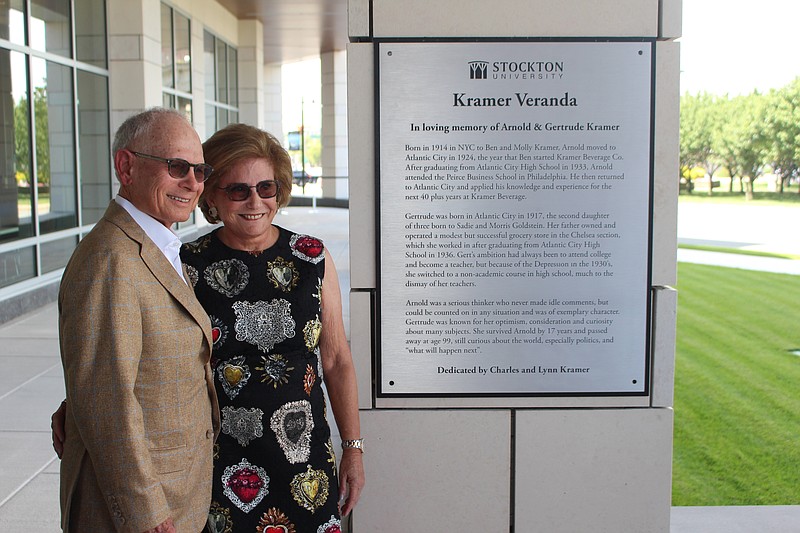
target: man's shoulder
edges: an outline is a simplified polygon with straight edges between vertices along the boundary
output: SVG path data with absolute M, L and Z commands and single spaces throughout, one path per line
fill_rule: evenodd
M 125 252 L 131 249 L 138 248 L 138 243 L 126 232 L 118 225 L 111 222 L 103 217 L 84 237 L 77 246 L 75 253 L 79 254 L 91 255 L 99 253 L 111 254 Z

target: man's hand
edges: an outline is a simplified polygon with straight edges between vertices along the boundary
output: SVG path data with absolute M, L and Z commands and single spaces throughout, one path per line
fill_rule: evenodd
M 65 421 L 67 405 L 64 399 L 55 413 L 51 417 L 51 424 L 53 447 L 58 457 L 61 458 L 63 453 L 65 437 Z
M 154 528 L 148 530 L 143 533 L 176 533 L 175 527 L 171 518 L 167 518 L 166 520 Z

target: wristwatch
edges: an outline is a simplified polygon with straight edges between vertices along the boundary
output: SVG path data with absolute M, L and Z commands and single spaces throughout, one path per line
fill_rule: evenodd
M 363 437 L 358 439 L 348 440 L 342 440 L 342 448 L 344 449 L 353 448 L 361 450 L 362 454 L 364 452 Z

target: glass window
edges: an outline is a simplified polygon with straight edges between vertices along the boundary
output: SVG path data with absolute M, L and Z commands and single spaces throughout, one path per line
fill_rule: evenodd
M 41 269 L 43 274 L 62 268 L 66 265 L 78 242 L 77 236 L 72 236 L 53 241 L 45 242 L 40 245 L 41 261 Z
M 227 46 L 228 52 L 228 87 L 229 103 L 233 106 L 238 106 L 238 66 L 237 57 L 238 55 L 236 49 Z
M 35 247 L 32 246 L 0 253 L 0 288 L 8 286 L 21 281 L 35 277 L 36 273 L 36 254 Z
M 216 92 L 216 101 L 223 103 L 228 103 L 228 81 L 227 77 L 228 73 L 227 64 L 226 46 L 222 41 L 216 38 L 215 69 L 217 81 Z
M 14 44 L 25 45 L 25 0 L 7 0 L 0 2 L 0 38 L 8 40 Z
M 47 233 L 77 226 L 74 126 L 73 107 L 74 100 L 72 76 L 72 69 L 52 62 L 37 58 L 31 58 L 32 78 L 34 90 L 34 128 L 35 132 L 34 155 L 36 170 L 37 201 L 40 233 Z
M 205 67 L 204 77 L 205 81 L 204 86 L 207 100 L 212 100 L 214 99 L 216 83 L 215 60 L 215 39 L 213 35 L 207 32 L 204 32 L 204 69 Z
M 35 49 L 52 53 L 65 57 L 72 57 L 71 50 L 70 6 L 70 0 L 31 0 L 30 45 Z
M 111 167 L 108 98 L 108 81 L 106 77 L 79 70 L 77 75 L 78 105 L 79 164 L 81 179 L 81 225 L 96 223 L 104 213 L 111 196 Z
M 1 166 L 0 183 L 0 242 L 33 236 L 33 188 L 31 176 L 30 113 L 27 86 L 28 79 L 25 55 L 0 49 L 0 71 L 10 73 L 10 81 L 1 85 L 0 112 L 6 117 L 14 117 L 5 127 L 0 129 L 0 162 Z
M 238 121 L 238 51 L 208 32 L 204 32 L 204 54 L 206 106 L 205 110 L 206 132 L 208 136 L 227 125 Z
M 162 78 L 162 85 L 165 87 L 174 88 L 173 71 L 174 62 L 173 59 L 173 39 L 172 16 L 172 9 L 161 3 L 161 38 Z
M 166 108 L 170 108 L 171 109 L 175 107 L 175 96 L 171 94 L 167 93 L 163 93 L 162 96 L 162 106 Z
M 107 0 L 0 0 L 0 116 L 4 117 L 0 137 L 0 289 L 63 267 L 77 244 L 79 233 L 100 219 L 112 195 L 112 167 L 110 153 L 108 65 L 106 26 Z
M 221 108 L 217 108 L 216 116 L 217 130 L 223 128 L 229 124 L 228 115 L 228 110 L 220 107 Z
M 107 67 L 105 19 L 105 0 L 74 0 L 76 44 L 76 56 L 77 60 L 102 68 Z
M 192 117 L 192 94 L 191 31 L 189 19 L 165 4 L 161 4 L 161 17 L 163 105 L 166 107 L 179 110 L 191 121 Z
M 218 127 L 216 119 L 216 107 L 208 103 L 205 107 L 205 120 L 207 136 L 208 137 L 220 128 Z
M 177 97 L 177 104 L 176 109 L 180 111 L 187 119 L 190 123 L 193 122 L 192 103 L 191 99 L 181 97 Z
M 191 65 L 190 38 L 190 20 L 179 13 L 175 13 L 175 30 L 174 34 L 175 40 L 175 67 L 176 88 L 181 91 L 187 92 L 191 92 L 192 88 Z

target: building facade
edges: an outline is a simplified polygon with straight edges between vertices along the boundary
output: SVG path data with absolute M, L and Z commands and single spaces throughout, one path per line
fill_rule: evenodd
M 78 241 L 97 223 L 117 188 L 110 148 L 115 129 L 131 114 L 153 106 L 176 108 L 186 115 L 203 139 L 231 122 L 246 122 L 266 129 L 282 137 L 281 64 L 264 64 L 264 25 L 257 17 L 241 19 L 214 0 L 4 0 L 0 2 L 0 107 L 3 117 L 0 186 L 0 324 L 55 298 L 60 275 Z M 346 175 L 340 147 L 330 150 L 330 176 Z M 324 121 L 337 132 L 331 141 L 346 142 L 339 125 L 345 123 L 341 109 Z M 190 234 L 205 223 L 198 212 L 176 228 L 179 234 Z M 326 75 L 331 88 L 322 96 L 329 101 L 339 93 L 334 84 L 344 76 Z M 322 59 L 323 68 L 343 61 L 335 53 Z M 346 192 L 333 187 L 327 195 L 342 197 Z

